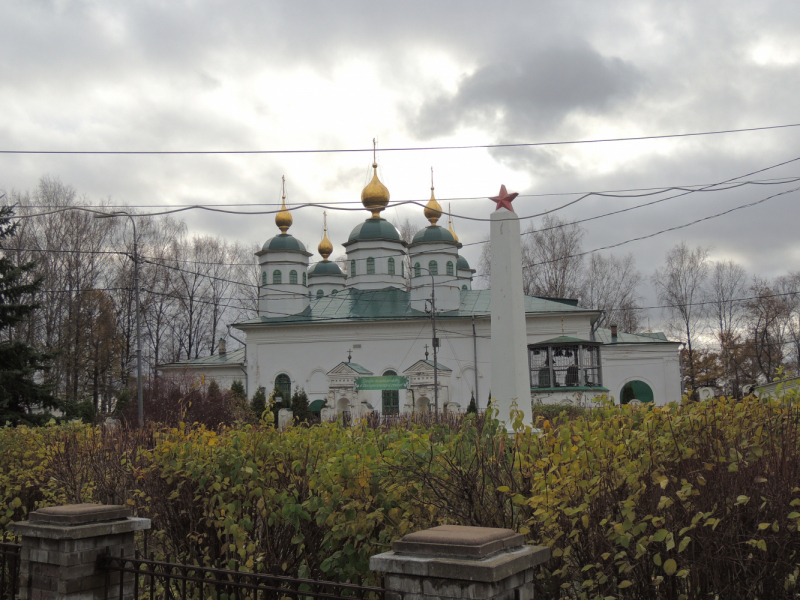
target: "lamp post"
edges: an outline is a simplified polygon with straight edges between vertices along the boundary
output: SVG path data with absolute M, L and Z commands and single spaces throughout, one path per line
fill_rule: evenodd
M 137 358 L 137 389 L 138 411 L 138 422 L 139 428 L 143 428 L 144 423 L 143 406 L 142 365 L 141 342 L 141 317 L 140 312 L 138 263 L 139 263 L 137 238 L 135 222 L 131 214 L 123 212 L 116 212 L 106 215 L 97 215 L 96 218 L 111 218 L 119 216 L 127 216 L 131 221 L 133 228 L 133 247 L 134 277 L 136 316 Z

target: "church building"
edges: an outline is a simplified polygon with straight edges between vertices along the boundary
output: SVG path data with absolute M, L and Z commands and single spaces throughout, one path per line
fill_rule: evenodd
M 306 390 L 312 410 L 361 416 L 369 412 L 393 414 L 430 410 L 464 412 L 473 395 L 483 410 L 491 393 L 491 290 L 473 290 L 474 271 L 458 250 L 462 247 L 450 221 L 448 228 L 437 224 L 443 213 L 431 186 L 431 199 L 422 211 L 428 223 L 408 244 L 380 213 L 389 205 L 390 193 L 377 176 L 377 164 L 373 162 L 374 176 L 361 193 L 361 202 L 371 215 L 354 228 L 345 242 L 346 273 L 330 257 L 334 249 L 325 229 L 318 251 L 322 259 L 311 264 L 312 253 L 289 232 L 293 219 L 284 202 L 275 219 L 279 231 L 256 254 L 260 270 L 258 317 L 233 325 L 245 335 L 245 348 L 227 353 L 223 345 L 219 355 L 159 366 L 162 373 L 185 371 L 228 387 L 236 378 L 244 381 L 250 397 L 260 385 L 286 399 L 298 388 Z M 635 400 L 663 404 L 680 398 L 678 343 L 669 341 L 663 333 L 631 334 L 607 329 L 592 330 L 600 311 L 579 307 L 576 300 L 524 297 L 531 393 L 517 402 L 585 402 L 603 393 L 623 402 Z

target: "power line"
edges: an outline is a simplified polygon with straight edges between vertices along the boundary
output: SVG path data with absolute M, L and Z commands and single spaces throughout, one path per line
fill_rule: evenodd
M 479 144 L 456 146 L 425 146 L 384 148 L 379 151 L 383 152 L 484 149 L 536 147 L 547 146 L 570 145 L 649 140 L 692 137 L 761 131 L 791 128 L 800 126 L 799 123 L 757 127 L 673 134 L 563 141 L 496 144 Z M 143 151 L 127 150 L 115 151 L 93 150 L 0 150 L 0 154 L 99 155 L 255 155 L 278 154 L 313 154 L 358 153 L 374 152 L 375 148 L 357 148 L 347 149 L 334 149 L 267 150 L 205 150 Z

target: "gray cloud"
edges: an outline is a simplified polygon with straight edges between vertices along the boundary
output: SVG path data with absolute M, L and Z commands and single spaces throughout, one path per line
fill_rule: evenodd
M 409 128 L 419 139 L 429 139 L 453 133 L 460 126 L 474 126 L 497 129 L 502 135 L 515 139 L 530 139 L 558 130 L 567 116 L 579 112 L 591 115 L 607 112 L 623 101 L 631 98 L 642 83 L 644 77 L 633 64 L 618 58 L 606 57 L 584 44 L 569 47 L 557 46 L 534 50 L 521 60 L 490 64 L 463 78 L 456 93 L 450 96 L 442 94 L 426 101 L 409 123 Z

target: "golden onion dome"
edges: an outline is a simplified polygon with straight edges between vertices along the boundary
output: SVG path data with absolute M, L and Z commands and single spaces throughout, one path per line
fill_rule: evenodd
M 436 200 L 434 194 L 434 188 L 432 184 L 431 189 L 431 197 L 424 210 L 424 215 L 430 222 L 431 226 L 435 226 L 442 214 L 440 204 Z
M 293 218 L 290 212 L 287 210 L 285 201 L 286 197 L 285 190 L 285 177 L 283 181 L 284 181 L 282 197 L 282 206 L 280 211 L 276 214 L 275 221 L 282 234 L 285 234 L 293 222 Z
M 318 253 L 322 256 L 324 261 L 327 261 L 329 256 L 333 253 L 333 246 L 327 235 L 327 229 L 326 214 L 324 211 L 324 235 L 322 240 L 318 246 Z
M 363 206 L 372 212 L 372 218 L 376 219 L 380 217 L 380 213 L 385 209 L 389 202 L 390 196 L 389 190 L 382 183 L 379 179 L 377 173 L 377 163 L 373 162 L 372 166 L 374 170 L 374 174 L 372 179 L 368 185 L 362 190 L 361 199 Z
M 452 217 L 452 213 L 450 204 L 448 204 L 448 212 L 451 213 L 448 217 L 449 226 L 448 228 L 453 237 L 456 242 L 459 242 L 459 239 L 455 231 L 454 232 Z

